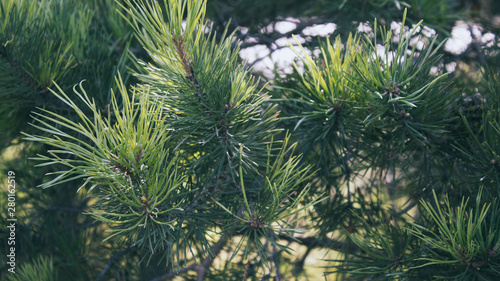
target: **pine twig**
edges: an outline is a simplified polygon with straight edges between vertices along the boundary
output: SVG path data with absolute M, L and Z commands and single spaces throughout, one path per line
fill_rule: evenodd
M 242 280 L 243 281 L 244 281 L 248 278 L 249 268 L 251 263 L 250 259 L 245 266 L 245 269 L 244 274 Z
M 311 247 L 307 247 L 306 251 L 300 260 L 295 264 L 294 268 L 294 272 L 297 274 L 302 272 L 303 271 L 306 258 L 308 257 L 310 253 L 313 248 Z
M 282 281 L 282 275 L 280 269 L 279 263 L 279 259 L 278 257 L 279 253 L 277 250 L 276 245 L 273 244 L 273 252 L 271 258 L 271 259 L 275 266 L 276 277 L 276 281 Z
M 208 269 L 212 264 L 215 259 L 215 258 L 221 251 L 224 246 L 228 240 L 229 236 L 229 234 L 224 234 L 219 240 L 218 242 L 213 245 L 212 250 L 213 255 L 209 253 L 202 263 L 202 268 L 198 268 L 198 276 L 197 281 L 202 281 L 207 273 Z
M 106 265 L 102 270 L 96 280 L 97 281 L 101 280 L 109 269 L 114 261 L 122 256 L 128 252 L 131 248 L 130 246 L 125 249 L 121 251 L 118 252 L 108 259 L 108 261 Z
M 215 259 L 221 251 L 227 242 L 230 235 L 229 233 L 221 236 L 219 240 L 212 246 L 211 252 L 205 258 L 201 264 L 192 264 L 179 270 L 174 272 L 170 272 L 152 279 L 149 281 L 160 281 L 167 280 L 174 277 L 179 275 L 191 271 L 196 271 L 198 275 L 197 277 L 197 281 L 202 281 L 205 277 L 208 272 L 208 270 L 212 264 Z
M 272 252 L 270 260 L 274 264 L 275 268 L 276 276 L 276 281 L 280 281 L 283 280 L 282 277 L 279 264 L 279 256 L 278 258 L 279 253 L 275 244 L 273 244 L 272 247 Z M 270 235 L 271 239 L 276 240 L 275 234 L 272 231 L 268 230 L 268 234 Z M 272 272 L 272 267 L 271 270 Z
M 333 250 L 341 252 L 345 252 L 349 253 L 356 252 L 360 251 L 360 249 L 354 245 L 345 243 L 346 242 L 341 242 L 328 238 L 322 238 L 324 239 L 313 237 L 292 237 L 285 235 L 279 235 L 279 239 L 284 240 L 291 242 L 296 242 L 301 244 L 307 247 L 312 249 L 317 248 L 324 248 Z
M 201 266 L 197 264 L 192 264 L 179 270 L 174 272 L 170 272 L 160 276 L 154 278 L 149 281 L 160 281 L 167 280 L 174 277 L 187 272 L 192 271 L 196 271 L 198 266 L 199 267 Z

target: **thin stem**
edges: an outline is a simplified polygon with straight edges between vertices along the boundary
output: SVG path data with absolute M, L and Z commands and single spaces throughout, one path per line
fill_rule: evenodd
M 242 280 L 243 281 L 245 281 L 248 277 L 249 269 L 251 262 L 250 260 L 249 260 L 246 265 L 245 268 L 244 274 Z
M 111 266 L 112 263 L 117 259 L 121 257 L 128 252 L 131 248 L 130 246 L 123 250 L 118 252 L 109 258 L 107 263 L 105 267 L 102 270 L 96 280 L 97 281 L 101 280 L 104 276 Z
M 285 240 L 291 242 L 296 242 L 301 244 L 307 247 L 312 249 L 317 248 L 325 248 L 337 251 L 346 253 L 359 252 L 360 250 L 358 247 L 352 244 L 341 242 L 328 238 L 304 237 L 292 237 L 285 235 L 279 235 L 279 240 Z
M 273 244 L 273 253 L 271 257 L 272 262 L 275 264 L 276 277 L 276 281 L 280 281 L 282 280 L 282 276 L 280 271 L 279 260 L 279 256 L 278 258 L 279 253 L 275 244 Z
M 230 234 L 228 233 L 221 236 L 219 240 L 213 245 L 211 251 L 207 255 L 201 264 L 192 264 L 179 270 L 174 272 L 170 272 L 154 278 L 149 281 L 160 281 L 169 279 L 190 271 L 196 271 L 198 275 L 197 277 L 197 281 L 203 281 L 210 267 L 215 259 L 219 254 L 227 242 Z
M 240 179 L 240 183 L 244 200 L 246 207 L 247 210 L 249 214 L 247 215 L 251 216 L 254 215 L 249 212 L 251 211 L 249 205 L 249 204 L 247 199 L 245 190 L 244 185 L 242 169 L 241 161 L 242 153 L 242 148 L 240 148 L 240 162 L 239 169 Z

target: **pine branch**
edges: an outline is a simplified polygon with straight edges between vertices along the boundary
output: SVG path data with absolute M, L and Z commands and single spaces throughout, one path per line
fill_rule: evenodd
M 246 263 L 244 273 L 242 279 L 242 281 L 246 281 L 248 277 L 250 267 L 251 263 L 251 260 L 250 260 Z
M 198 271 L 200 267 L 202 267 L 203 266 L 197 264 L 193 264 L 189 266 L 188 266 L 178 270 L 179 271 L 167 273 L 163 275 L 156 277 L 150 280 L 151 281 L 160 281 L 167 280 L 169 279 L 190 271 Z
M 356 246 L 351 243 L 342 242 L 329 238 L 304 237 L 292 237 L 285 235 L 279 235 L 279 239 L 284 240 L 290 242 L 295 242 L 305 246 L 311 249 L 318 248 L 322 248 L 334 250 L 339 252 L 346 253 L 359 252 L 360 248 Z
M 123 250 L 116 253 L 108 259 L 108 261 L 106 265 L 101 271 L 96 280 L 96 281 L 100 281 L 104 276 L 106 273 L 110 268 L 113 262 L 127 253 L 131 248 L 131 246 L 128 246 L 127 248 Z
M 214 244 L 212 248 L 212 253 L 209 253 L 202 263 L 202 267 L 198 269 L 198 276 L 197 281 L 201 281 L 204 280 L 205 276 L 206 275 L 209 268 L 212 264 L 215 259 L 221 251 L 227 242 L 230 235 L 228 235 L 230 233 L 222 235 L 222 236 L 217 243 Z
M 197 281 L 203 281 L 210 267 L 215 259 L 219 254 L 227 242 L 230 235 L 227 233 L 222 235 L 218 241 L 211 247 L 211 251 L 207 255 L 201 264 L 193 264 L 183 268 L 175 272 L 170 272 L 152 279 L 149 281 L 160 281 L 169 279 L 190 271 L 195 271 L 197 274 Z
M 273 242 L 272 249 L 272 254 L 270 259 L 272 263 L 273 263 L 275 267 L 276 277 L 276 281 L 281 281 L 283 277 L 281 273 L 279 259 L 279 255 L 280 251 L 278 251 L 276 246 Z M 271 235 L 270 235 L 272 239 L 275 239 L 274 235 L 275 234 L 271 232 Z

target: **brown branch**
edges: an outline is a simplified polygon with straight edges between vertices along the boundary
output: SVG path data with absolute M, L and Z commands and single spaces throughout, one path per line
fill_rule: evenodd
M 198 275 L 197 277 L 197 281 L 203 281 L 210 267 L 215 259 L 221 251 L 227 242 L 230 234 L 228 233 L 221 236 L 219 240 L 213 245 L 210 252 L 205 258 L 201 264 L 192 264 L 179 270 L 174 272 L 170 272 L 150 280 L 151 281 L 161 281 L 166 280 L 187 272 L 192 271 L 196 271 Z
M 301 244 L 307 247 L 312 249 L 317 248 L 325 248 L 333 250 L 344 253 L 355 252 L 359 251 L 360 249 L 354 245 L 345 242 L 341 242 L 328 238 L 304 237 L 292 237 L 285 235 L 279 235 L 279 239 L 284 240 L 291 242 L 296 242 Z
M 280 269 L 279 262 L 279 256 L 278 258 L 279 253 L 275 244 L 272 245 L 273 249 L 273 252 L 271 258 L 271 259 L 275 266 L 276 277 L 276 281 L 282 281 L 283 279 Z
M 227 143 L 228 139 L 228 136 L 226 115 L 233 104 L 225 104 L 225 111 L 218 116 L 218 114 L 216 115 L 214 111 L 210 109 L 209 103 L 206 91 L 203 91 L 202 86 L 199 82 L 196 74 L 193 68 L 193 61 L 187 57 L 186 53 L 186 49 L 183 34 L 178 39 L 172 36 L 172 40 L 175 46 L 176 51 L 184 70 L 186 79 L 190 82 L 194 89 L 194 95 L 197 99 L 201 106 L 203 110 L 208 116 L 212 117 L 215 122 L 217 122 L 216 128 L 216 132 L 218 137 L 222 142 Z
M 202 204 L 204 197 L 205 199 L 208 192 L 207 189 L 203 189 L 198 195 L 191 203 L 190 205 L 185 208 L 184 209 L 184 213 L 189 213 L 195 209 L 201 202 Z
M 101 280 L 109 269 L 114 261 L 127 253 L 131 248 L 130 246 L 125 249 L 121 251 L 118 252 L 108 259 L 108 261 L 106 265 L 100 273 L 96 280 L 97 281 Z
M 212 246 L 211 250 L 205 258 L 201 264 L 192 264 L 179 270 L 175 272 L 170 272 L 163 275 L 157 277 L 149 281 L 162 281 L 179 275 L 180 274 L 185 273 L 191 271 L 196 271 L 198 275 L 197 281 L 202 281 L 206 275 L 216 256 L 218 256 L 234 231 L 229 231 L 221 236 L 219 240 Z M 243 209 L 241 207 L 237 214 L 240 218 L 242 215 Z M 236 225 L 240 223 L 239 219 L 238 221 L 234 223 Z
M 206 105 L 206 93 L 202 93 L 201 88 L 198 82 L 193 69 L 193 63 L 186 55 L 185 44 L 183 34 L 178 38 L 172 37 L 172 40 L 175 46 L 177 54 L 180 60 L 184 70 L 186 79 L 191 83 L 195 90 L 195 96 L 199 99 L 197 100 L 205 106 L 208 109 Z
M 250 260 L 249 260 L 246 265 L 245 268 L 244 274 L 242 280 L 243 281 L 245 281 L 248 277 L 249 269 L 251 262 Z
M 169 279 L 184 273 L 191 271 L 196 271 L 197 269 L 195 268 L 200 267 L 202 266 L 197 264 L 193 264 L 179 270 L 175 272 L 170 272 L 150 280 L 151 281 L 161 281 Z
M 306 251 L 302 257 L 295 265 L 293 271 L 297 275 L 303 271 L 306 258 L 307 258 L 310 253 L 312 249 L 313 248 L 308 247 Z
M 275 267 L 274 271 L 276 272 L 276 281 L 282 281 L 283 279 L 283 277 L 280 270 L 279 259 L 279 257 L 280 251 L 278 251 L 275 243 L 273 243 L 272 246 L 272 253 L 270 259 L 272 263 Z M 267 232 L 270 237 L 273 241 L 276 241 L 276 238 L 275 233 L 268 229 Z M 271 273 L 272 271 L 272 265 L 271 267 Z
M 185 49 L 185 44 L 183 35 L 181 35 L 180 38 L 176 38 L 172 35 L 172 40 L 176 48 L 177 53 L 180 59 L 186 74 L 186 77 L 189 79 L 193 77 L 193 74 L 191 70 L 191 62 L 189 62 L 186 56 Z
M 225 234 L 223 235 L 222 235 L 218 242 L 213 245 L 212 248 L 212 253 L 209 253 L 202 263 L 202 268 L 198 268 L 198 276 L 197 281 L 202 281 L 204 278 L 209 268 L 212 264 L 215 259 L 216 256 L 220 253 L 224 246 L 227 242 L 229 237 L 229 234 Z

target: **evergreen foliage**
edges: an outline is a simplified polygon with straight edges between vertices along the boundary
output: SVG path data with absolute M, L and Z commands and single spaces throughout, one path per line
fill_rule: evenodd
M 0 0 L 0 140 L 2 185 L 7 182 L 7 171 L 16 171 L 16 275 L 8 272 L 7 256 L 2 254 L 1 279 L 18 280 L 299 280 L 493 280 L 500 278 L 500 126 L 499 27 L 490 19 L 500 8 L 490 1 L 482 1 L 478 15 L 473 12 L 475 1 L 332 1 L 148 0 L 54 1 Z M 291 73 L 274 72 L 275 78 L 264 77 L 240 60 L 240 48 L 262 43 L 273 50 L 281 37 L 290 38 L 289 46 L 297 56 Z M 493 45 L 474 40 L 465 55 L 454 56 L 444 50 L 445 40 L 456 20 L 481 23 L 483 29 L 498 35 Z M 335 34 L 326 38 L 303 37 L 306 26 L 334 21 L 339 26 Z M 8 192 L 1 190 L 2 242 L 7 247 Z M 281 32 L 268 27 L 291 16 L 299 18 L 293 31 Z M 367 32 L 355 32 L 360 23 L 370 27 Z M 458 69 L 447 71 L 452 62 Z

